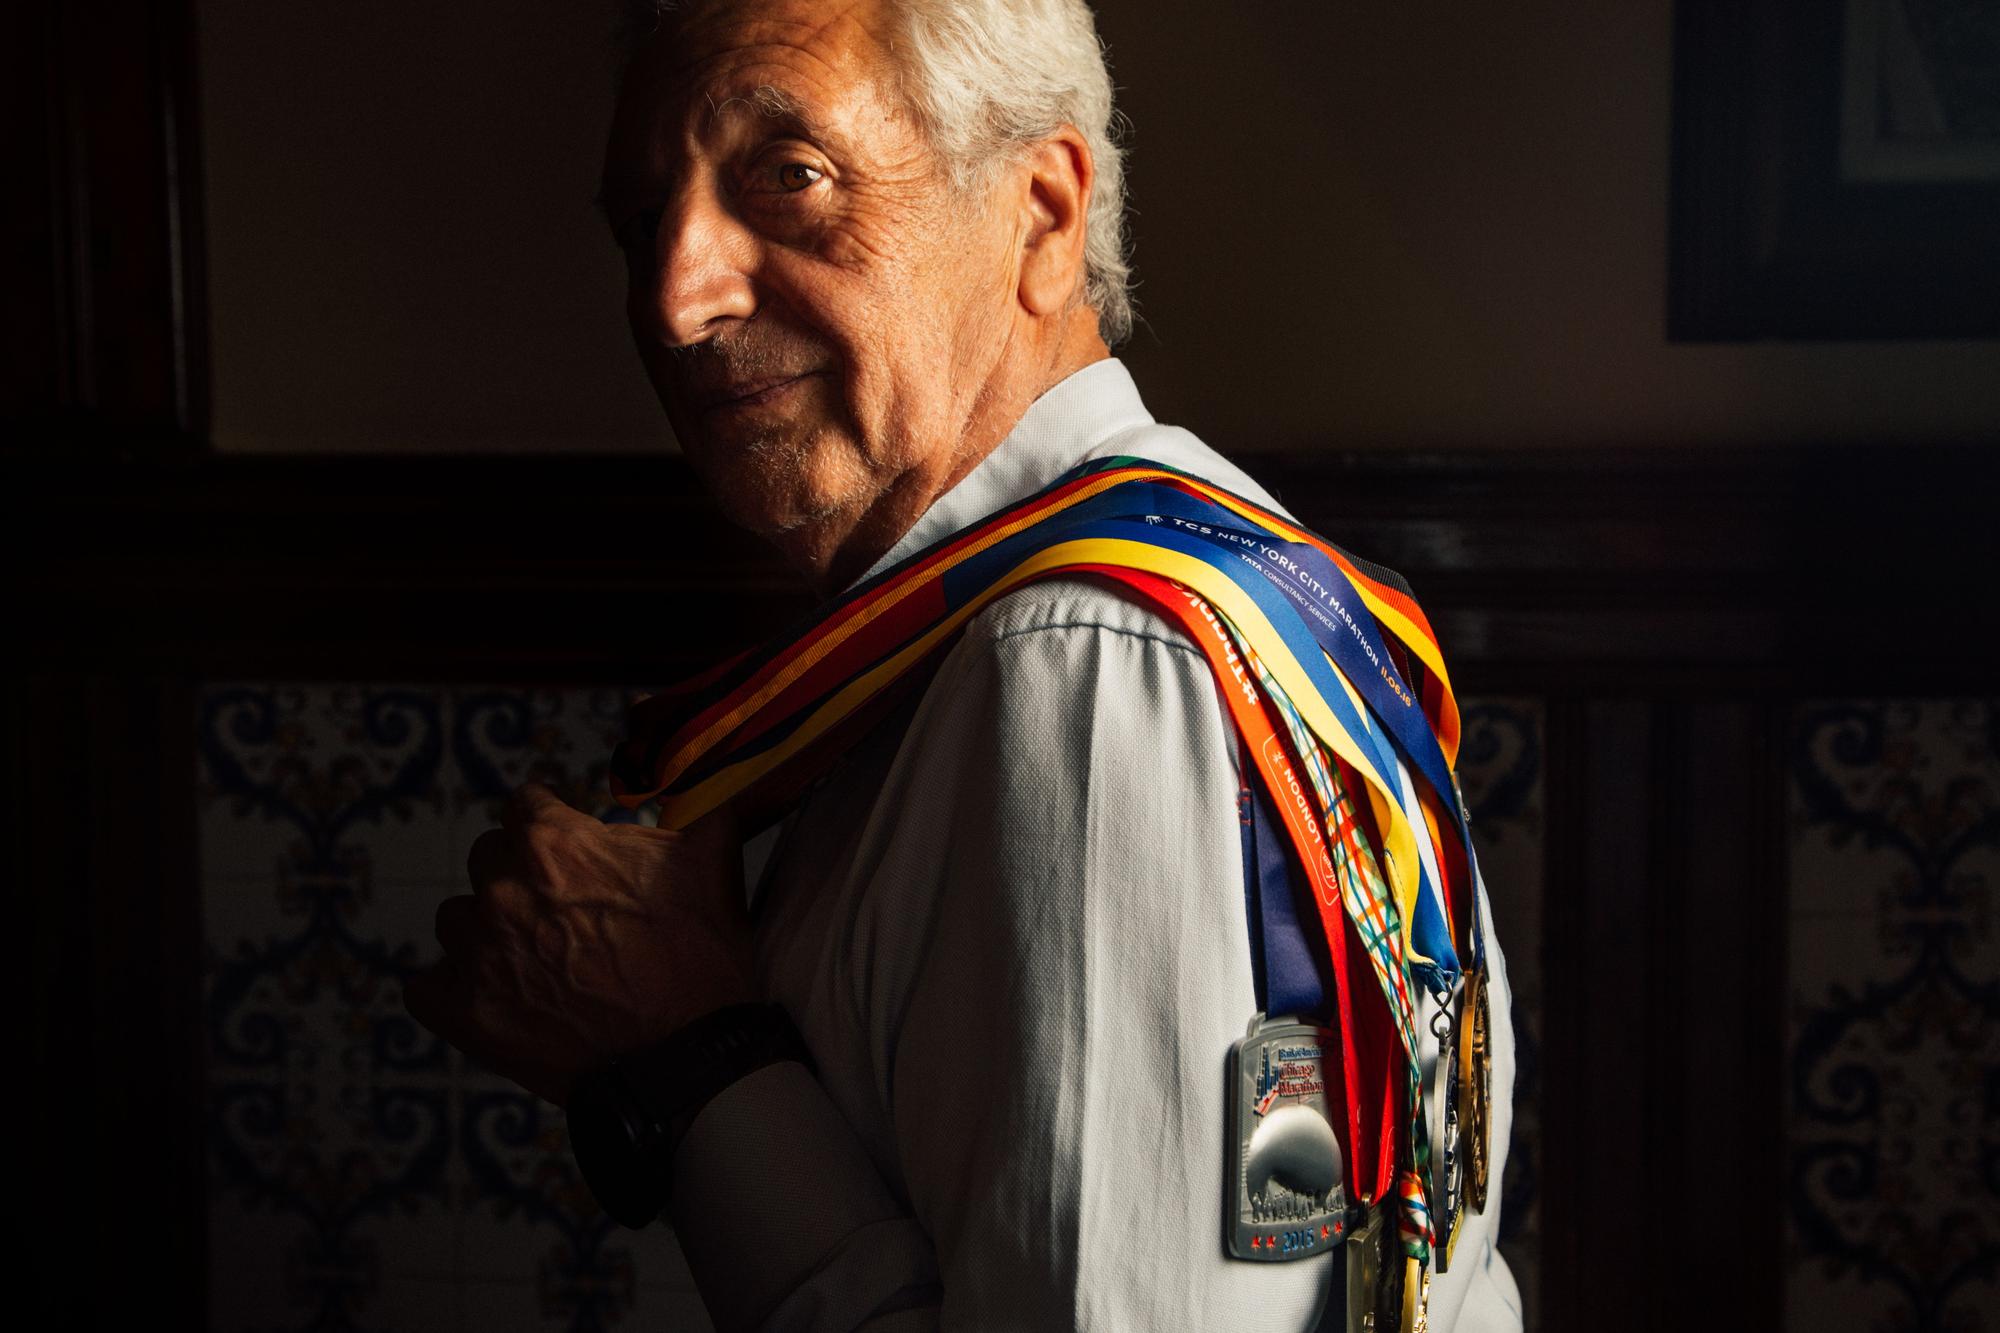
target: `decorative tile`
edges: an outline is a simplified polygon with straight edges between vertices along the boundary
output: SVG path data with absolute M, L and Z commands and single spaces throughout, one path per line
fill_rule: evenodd
M 344 686 L 222 687 L 210 689 L 201 701 L 198 728 L 204 779 L 201 818 L 203 873 L 220 878 L 266 878 L 309 866 L 366 874 L 376 865 L 393 865 L 402 878 L 434 879 L 447 873 L 440 779 L 445 740 L 442 695 L 434 689 Z
M 465 859 L 475 838 L 497 824 L 506 795 L 525 781 L 543 782 L 571 805 L 613 822 L 631 819 L 631 814 L 611 801 L 608 784 L 609 756 L 621 735 L 628 692 L 610 689 L 528 690 L 466 688 L 453 691 L 450 697 L 449 770 L 445 856 L 454 883 L 465 883 Z
M 637 1234 L 612 1225 L 578 1181 L 555 1109 L 476 1069 L 406 1019 L 400 981 L 435 954 L 430 922 L 438 899 L 465 889 L 464 855 L 516 784 L 537 779 L 601 818 L 627 818 L 607 797 L 605 768 L 627 699 L 621 691 L 408 686 L 218 684 L 203 692 L 198 720 L 210 1082 L 212 1309 L 216 1329 L 518 1329 L 707 1328 L 684 1261 L 664 1227 Z M 1503 1244 L 1528 1290 L 1535 1264 L 1537 1119 L 1533 1107 L 1541 867 L 1540 709 L 1523 700 L 1469 704 L 1462 769 L 1493 904 L 1514 977 L 1522 1065 Z
M 438 900 L 465 887 L 464 848 L 496 818 L 498 802 L 520 781 L 543 780 L 579 807 L 617 818 L 603 786 L 605 762 L 625 702 L 619 691 L 448 690 L 432 687 L 224 685 L 205 690 L 198 711 L 210 1116 L 212 1303 L 217 1329 L 507 1327 L 602 1329 L 623 1325 L 640 1300 L 635 1245 L 601 1213 L 577 1179 L 556 1110 L 476 1069 L 404 1016 L 401 980 L 435 953 L 430 924 Z M 670 1241 L 650 1248 L 658 1258 L 648 1292 L 686 1293 L 686 1271 Z M 486 1318 L 514 1300 L 517 1320 Z
M 1544 712 L 1538 699 L 1466 699 L 1462 709 L 1462 742 L 1458 765 L 1463 794 L 1471 811 L 1473 835 L 1512 989 L 1517 1062 L 1513 1131 L 1502 1191 L 1501 1248 L 1525 1298 L 1528 1329 L 1537 1327 L 1541 1225 L 1537 1183 L 1541 1146 L 1539 1060 L 1542 1006 L 1541 953 L 1544 869 Z
M 1791 770 L 1790 1089 L 1788 1107 L 1787 1323 L 1792 1327 L 1971 1333 L 2000 1329 L 2000 935 L 1993 923 L 1995 885 L 2000 885 L 2000 702 L 1962 701 L 1839 701 L 1804 706 L 1795 718 Z

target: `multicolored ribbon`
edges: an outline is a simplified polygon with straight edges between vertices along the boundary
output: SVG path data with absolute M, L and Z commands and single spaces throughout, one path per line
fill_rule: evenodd
M 1092 575 L 1119 582 L 1185 628 L 1210 660 L 1236 726 L 1312 886 L 1332 958 L 1345 1060 L 1348 1156 L 1365 1200 L 1398 1196 L 1405 1253 L 1422 1262 L 1434 1237 L 1427 1192 L 1428 1152 L 1418 1061 L 1417 993 L 1449 994 L 1465 958 L 1482 963 L 1472 849 L 1453 776 L 1460 717 L 1434 632 L 1405 584 L 1262 507 L 1185 473 L 1139 459 L 1096 460 L 856 587 L 778 640 L 636 705 L 612 766 L 612 791 L 629 807 L 657 798 L 663 826 L 682 827 L 730 801 L 752 822 L 784 805 L 938 659 L 967 620 L 1000 596 L 1041 577 Z M 1359 953 L 1376 986 L 1350 987 L 1348 951 Z

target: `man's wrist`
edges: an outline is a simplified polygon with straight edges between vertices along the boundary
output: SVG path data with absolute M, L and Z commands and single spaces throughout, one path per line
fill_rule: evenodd
M 720 1008 L 690 1022 L 669 1037 L 576 1080 L 568 1105 L 571 1145 L 583 1177 L 607 1212 L 626 1227 L 644 1227 L 659 1215 L 670 1192 L 672 1156 L 693 1121 L 717 1094 L 754 1071 L 785 1060 L 811 1065 L 810 1058 L 794 1026 L 779 1005 L 744 1002 Z

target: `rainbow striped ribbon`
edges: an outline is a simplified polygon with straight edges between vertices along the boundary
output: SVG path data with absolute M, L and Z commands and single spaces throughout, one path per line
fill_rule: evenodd
M 658 800 L 663 826 L 680 827 L 729 802 L 753 824 L 791 799 L 936 661 L 966 621 L 994 600 L 1035 579 L 1078 574 L 1134 575 L 1127 584 L 1165 604 L 1174 585 L 1212 610 L 1276 707 L 1298 764 L 1309 775 L 1338 882 L 1341 912 L 1372 967 L 1384 1003 L 1355 1013 L 1377 1015 L 1406 1072 L 1392 1096 L 1404 1109 L 1395 1176 L 1404 1251 L 1422 1262 L 1434 1237 L 1425 1185 L 1430 1167 L 1417 1053 L 1416 993 L 1446 991 L 1457 979 L 1462 943 L 1476 967 L 1481 957 L 1472 854 L 1451 772 L 1459 743 L 1459 714 L 1435 635 L 1406 585 L 1270 511 L 1188 474 L 1143 460 L 1120 458 L 1085 463 L 1022 503 L 1005 508 L 865 581 L 769 644 L 635 705 L 612 764 L 612 791 L 627 807 Z M 1218 673 L 1229 666 L 1204 642 Z

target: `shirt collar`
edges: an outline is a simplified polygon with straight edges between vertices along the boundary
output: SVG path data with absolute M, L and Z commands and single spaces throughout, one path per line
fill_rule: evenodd
M 1007 505 L 1026 499 L 1084 460 L 1117 454 L 1113 442 L 1130 432 L 1155 424 L 1124 364 L 1109 357 L 1075 371 L 1039 397 L 1000 444 L 965 477 L 935 501 L 903 535 L 861 578 L 866 579 Z

